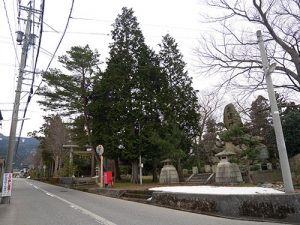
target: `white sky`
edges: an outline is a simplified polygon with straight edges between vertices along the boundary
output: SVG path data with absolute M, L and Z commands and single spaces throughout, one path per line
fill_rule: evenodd
M 133 8 L 148 45 L 157 50 L 162 36 L 168 33 L 175 38 L 184 57 L 189 73 L 194 79 L 194 88 L 199 89 L 209 86 L 210 81 L 201 79 L 196 75 L 193 65 L 196 59 L 193 53 L 193 48 L 197 47 L 200 35 L 208 31 L 200 21 L 200 12 L 203 7 L 199 0 L 154 0 L 150 1 L 132 0 L 112 0 L 108 1 L 90 0 L 75 0 L 74 9 L 71 17 L 94 19 L 95 20 L 85 20 L 71 19 L 67 33 L 56 55 L 59 56 L 65 53 L 72 46 L 89 44 L 92 49 L 97 49 L 101 55 L 100 60 L 104 62 L 108 54 L 108 46 L 111 41 L 110 35 L 111 25 L 124 6 Z M 0 134 L 9 135 L 11 119 L 11 111 L 13 107 L 14 97 L 16 86 L 18 67 L 17 63 L 4 7 L 3 1 L 0 1 L 0 69 L 1 73 L 0 88 L 0 106 L 4 119 Z M 45 9 L 44 22 L 61 33 L 56 33 L 44 24 L 44 31 L 42 41 L 42 48 L 49 52 L 53 53 L 59 41 L 66 23 L 71 5 L 71 0 L 46 0 Z M 43 113 L 36 102 L 37 96 L 34 97 L 29 106 L 22 134 L 24 137 L 29 131 L 38 130 L 43 122 L 42 117 Z M 17 0 L 5 0 L 9 20 L 15 42 L 15 33 L 18 29 L 17 19 Z M 42 51 L 39 58 L 38 69 L 43 71 L 49 63 L 50 57 Z M 58 67 L 57 60 L 57 56 L 52 63 L 50 67 Z M 21 46 L 17 46 L 17 55 L 20 60 Z M 20 5 L 26 5 L 29 1 L 22 0 Z M 37 77 L 35 84 L 39 84 L 41 77 Z M 21 30 L 24 31 L 24 23 L 21 21 Z M 31 62 L 32 55 L 30 52 L 28 62 Z M 28 97 L 24 97 L 20 102 L 25 102 Z M 28 86 L 23 86 L 23 90 L 28 90 Z M 24 109 L 24 104 L 20 104 L 20 109 Z M 22 117 L 23 111 L 20 111 L 19 117 Z M 37 6 L 40 1 L 36 0 Z

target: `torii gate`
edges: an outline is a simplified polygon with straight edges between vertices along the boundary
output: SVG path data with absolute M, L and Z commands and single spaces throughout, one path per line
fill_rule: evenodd
M 70 153 L 69 157 L 70 157 L 69 161 L 69 165 L 71 169 L 73 165 L 73 154 L 82 155 L 89 155 L 87 156 L 91 157 L 91 175 L 93 178 L 94 174 L 95 167 L 94 156 L 94 152 L 92 151 L 74 151 L 74 148 L 81 148 L 80 146 L 71 144 L 66 144 L 68 145 L 63 145 L 63 148 L 68 148 L 70 149 Z M 69 173 L 69 176 L 72 177 L 74 176 L 74 172 L 72 168 Z

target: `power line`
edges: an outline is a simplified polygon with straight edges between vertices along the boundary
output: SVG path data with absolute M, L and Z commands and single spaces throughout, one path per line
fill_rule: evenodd
M 58 31 L 50 25 L 44 21 L 43 22 L 44 24 L 52 30 L 57 33 L 61 33 Z M 46 32 L 48 31 L 43 31 Z
M 100 35 L 107 36 L 111 35 L 108 33 L 94 32 L 67 32 L 65 33 L 72 34 L 82 34 L 86 35 L 84 34 L 91 35 Z M 48 33 L 52 32 L 59 33 L 63 33 L 58 31 L 54 30 L 56 31 L 43 31 L 46 32 L 50 32 Z
M 31 82 L 30 89 L 27 100 L 24 110 L 23 114 L 23 118 L 21 124 L 19 132 L 19 135 L 16 143 L 15 152 L 15 157 L 17 156 L 19 145 L 23 128 L 25 119 L 27 113 L 28 107 L 32 97 L 33 93 L 33 88 L 35 79 L 36 71 L 37 64 L 39 56 L 41 43 L 42 39 L 43 28 L 43 24 L 44 10 L 45 0 L 43 0 L 41 5 L 41 9 L 40 22 L 41 22 L 39 36 L 39 42 L 38 44 L 36 56 L 33 65 L 33 69 L 32 78 Z M 33 52 L 33 57 L 34 55 L 34 51 Z M 35 5 L 34 3 L 34 7 L 35 9 Z M 33 18 L 35 18 L 34 16 Z M 34 48 L 32 49 L 34 50 Z M 34 21 L 33 22 L 34 24 Z M 34 33 L 33 34 L 34 36 Z
M 36 68 L 38 59 L 39 53 L 41 46 L 41 40 L 43 29 L 43 22 L 44 6 L 45 0 L 43 0 L 42 7 L 41 21 L 40 36 L 38 48 L 38 50 L 34 66 L 33 76 L 30 91 L 28 97 L 28 98 L 24 111 L 18 138 L 16 145 L 15 152 L 15 157 L 17 157 L 17 154 L 20 141 L 21 137 L 21 135 L 24 123 L 24 120 L 27 112 L 28 106 L 32 98 L 35 94 L 38 89 L 39 89 L 42 82 L 42 80 L 40 83 L 35 91 L 36 92 L 33 92 L 33 88 L 34 78 L 36 72 Z M 46 72 L 49 68 L 53 59 L 54 59 L 56 53 L 64 37 L 69 24 L 74 5 L 74 0 L 72 0 L 72 3 L 69 15 L 66 26 L 65 27 L 64 32 L 57 46 L 45 71 Z
M 51 57 L 54 55 L 49 51 L 47 50 L 42 47 L 40 47 L 42 53 L 44 53 L 44 54 L 49 56 Z
M 20 63 L 19 60 L 17 52 L 17 48 L 16 48 L 12 32 L 11 25 L 9 19 L 8 12 L 6 6 L 5 0 L 3 0 L 3 3 L 4 9 L 6 13 L 7 22 L 9 27 L 11 39 L 12 39 L 14 49 L 15 53 L 15 56 L 18 62 L 18 64 Z
M 31 85 L 30 90 L 27 101 L 24 111 L 23 115 L 23 119 L 25 118 L 29 104 L 31 100 L 33 92 L 33 87 L 35 79 L 37 64 L 39 56 L 41 43 L 42 40 L 43 26 L 44 8 L 45 0 L 43 0 L 42 3 L 41 7 L 41 11 L 40 22 L 41 22 L 39 36 L 39 41 L 37 49 L 36 57 L 34 63 L 34 67 L 32 75 Z M 19 138 L 18 139 L 16 151 L 17 151 L 19 144 L 19 142 L 23 127 L 24 123 L 24 120 L 22 120 L 19 134 Z
M 69 14 L 66 25 L 60 40 L 49 62 L 49 63 L 46 68 L 44 72 L 48 72 L 47 71 L 49 68 L 58 50 L 58 48 L 59 48 L 66 33 L 67 29 L 68 28 L 71 17 L 73 10 L 74 4 L 74 0 L 72 0 L 71 6 Z M 34 92 L 32 96 L 33 97 L 39 89 L 42 83 L 42 79 L 38 86 L 36 90 Z
M 153 24 L 149 24 L 146 23 L 142 25 L 148 26 L 164 28 L 173 29 L 190 30 L 199 31 L 199 29 L 197 28 L 188 27 L 174 26 L 165 25 Z M 102 19 L 98 19 L 82 17 L 72 17 L 72 19 L 77 20 L 91 21 L 100 22 L 113 23 L 113 21 L 109 20 Z

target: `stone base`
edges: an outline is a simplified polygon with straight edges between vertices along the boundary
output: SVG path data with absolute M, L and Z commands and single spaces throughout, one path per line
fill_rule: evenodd
M 166 184 L 179 183 L 179 177 L 176 168 L 172 165 L 165 165 L 162 169 L 160 175 L 159 183 L 162 184 Z
M 212 215 L 216 215 L 228 217 L 236 217 L 237 219 L 246 218 L 259 218 L 263 220 L 269 220 L 274 221 L 275 218 L 279 222 L 289 223 L 295 224 L 299 224 L 300 218 L 300 194 L 268 194 L 246 195 L 224 195 L 202 194 L 196 194 L 161 192 L 153 192 L 151 202 L 158 205 L 165 206 L 177 209 L 186 210 L 201 213 L 207 213 Z
M 228 184 L 233 183 L 239 183 L 243 181 L 241 173 L 239 168 L 237 164 L 228 162 L 224 162 L 222 161 L 217 165 L 216 174 L 216 179 L 215 177 L 216 183 Z

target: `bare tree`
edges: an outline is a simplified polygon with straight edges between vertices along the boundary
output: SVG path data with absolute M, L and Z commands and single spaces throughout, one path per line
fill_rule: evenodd
M 207 120 L 216 116 L 214 115 L 218 112 L 217 111 L 222 105 L 221 97 L 219 96 L 219 92 L 215 91 L 217 92 L 209 92 L 211 93 L 205 92 L 201 92 L 201 95 L 198 96 L 200 108 L 200 114 L 201 116 L 199 122 L 199 131 L 200 141 L 201 139 L 201 138 L 204 133 L 207 121 L 209 121 Z
M 200 42 L 200 46 L 196 51 L 200 61 L 199 66 L 201 73 L 211 75 L 215 74 L 222 75 L 221 87 L 237 87 L 249 91 L 265 88 L 263 84 L 264 77 L 262 71 L 262 65 L 258 48 L 255 31 L 259 29 L 263 31 L 265 41 L 267 50 L 268 58 L 277 64 L 274 77 L 274 83 L 275 87 L 287 88 L 300 92 L 300 0 L 240 0 L 206 0 L 210 8 L 217 10 L 217 16 L 209 15 L 205 17 L 205 21 L 213 23 L 214 25 L 219 24 L 221 29 L 217 29 L 217 33 L 212 36 L 203 36 Z
M 57 178 L 59 170 L 60 169 L 63 157 L 67 154 L 63 147 L 63 144 L 65 144 L 67 140 L 67 132 L 66 128 L 61 119 L 60 116 L 57 115 L 51 118 L 50 118 L 48 126 L 46 129 L 45 134 L 45 145 L 46 149 L 50 152 L 53 158 L 54 162 L 54 171 L 53 176 Z

